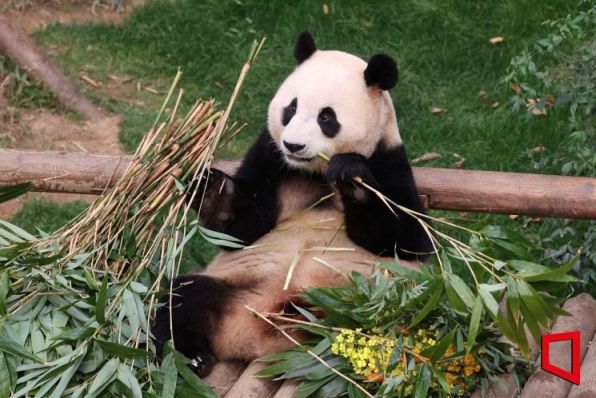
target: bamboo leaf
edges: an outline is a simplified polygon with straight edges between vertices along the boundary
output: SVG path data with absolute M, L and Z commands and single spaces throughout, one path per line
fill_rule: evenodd
M 107 299 L 108 285 L 110 274 L 106 273 L 104 276 L 100 290 L 99 290 L 96 302 L 96 319 L 99 324 L 104 324 L 106 320 L 105 315 L 105 310 Z
M 142 390 L 136 377 L 132 373 L 127 365 L 121 363 L 118 368 L 118 374 L 117 378 L 129 389 L 133 398 L 142 398 L 143 396 Z
M 440 340 L 433 348 L 432 346 L 430 357 L 432 361 L 436 361 L 440 359 L 447 350 L 452 343 L 455 335 L 459 329 L 457 326 L 454 328 L 442 338 Z
M 6 359 L 4 353 L 0 351 L 0 398 L 6 398 L 10 397 L 12 390 L 10 373 Z
M 211 230 L 206 228 L 199 225 L 199 232 L 205 237 L 232 242 L 240 243 L 244 242 L 243 241 L 230 235 L 228 235 L 224 233 Z
M 199 378 L 196 374 L 191 371 L 187 365 L 188 361 L 183 355 L 178 352 L 174 352 L 175 360 L 175 364 L 178 371 L 183 379 L 198 396 L 206 398 L 218 398 L 218 396 L 215 392 L 209 385 Z
M 30 182 L 24 182 L 26 183 L 17 184 L 9 186 L 4 186 L 0 187 L 0 203 L 6 202 L 22 195 L 27 192 L 32 188 L 33 184 Z
M 419 398 L 427 397 L 427 393 L 430 386 L 432 372 L 429 365 L 425 363 L 420 369 L 415 386 L 414 393 L 414 397 Z
M 9 275 L 9 270 L 7 269 L 0 274 L 0 315 L 6 315 L 6 299 L 10 290 L 9 281 L 10 280 Z
M 116 374 L 119 364 L 118 358 L 113 358 L 108 360 L 96 375 L 95 375 L 87 393 L 86 398 L 93 398 L 99 396 L 117 376 Z
M 498 303 L 490 291 L 485 287 L 488 285 L 479 285 L 479 293 L 490 315 L 495 319 L 499 311 L 499 307 Z
M 433 375 L 438 382 L 442 389 L 445 393 L 449 394 L 450 390 L 449 384 L 448 383 L 442 371 L 437 368 L 433 366 L 431 367 Z
M 330 381 L 334 377 L 338 376 L 329 376 L 318 380 L 303 380 L 300 384 L 298 388 L 293 397 L 294 398 L 306 398 L 314 394 L 317 390 Z
M 447 274 L 447 277 L 455 292 L 466 306 L 471 309 L 474 305 L 474 296 L 468 285 L 456 274 Z
M 161 398 L 174 398 L 175 396 L 177 381 L 177 371 L 176 367 L 173 353 L 170 353 L 163 359 L 161 367 L 161 371 L 163 374 L 164 379 L 162 391 Z
M 79 355 L 68 369 L 61 373 L 60 380 L 52 392 L 49 398 L 60 398 L 64 396 L 64 392 L 68 385 L 71 380 L 75 374 L 84 358 L 84 355 Z
M 10 338 L 6 336 L 0 336 L 0 351 L 13 355 L 17 357 L 22 358 L 29 359 L 36 362 L 42 362 L 38 357 L 27 350 L 21 345 L 16 342 Z
M 427 302 L 418 313 L 414 319 L 410 322 L 409 328 L 411 328 L 419 323 L 426 318 L 429 313 L 436 308 L 443 294 L 443 286 L 442 282 L 437 284 L 433 284 L 434 290 L 430 298 Z
M 103 352 L 110 356 L 114 356 L 126 359 L 140 359 L 153 358 L 154 354 L 147 350 L 132 347 L 112 342 L 105 341 L 101 340 L 95 340 L 101 348 Z
M 543 304 L 541 303 L 542 299 L 537 292 L 533 292 L 531 288 L 525 281 L 521 280 L 517 280 L 517 286 L 522 303 L 528 308 L 529 312 L 536 320 L 540 324 L 546 328 L 549 323 L 549 318 L 545 312 Z
M 482 315 L 482 308 L 483 310 L 482 302 L 480 297 L 476 297 L 476 298 L 470 319 L 470 322 L 468 334 L 468 339 L 466 345 L 466 352 L 467 354 L 471 351 L 475 344 Z
M 545 281 L 554 282 L 576 282 L 578 279 L 568 274 L 577 262 L 581 253 L 579 251 L 573 258 L 564 265 L 554 269 L 537 264 L 518 260 L 513 260 L 508 263 L 518 271 L 518 275 L 529 282 Z

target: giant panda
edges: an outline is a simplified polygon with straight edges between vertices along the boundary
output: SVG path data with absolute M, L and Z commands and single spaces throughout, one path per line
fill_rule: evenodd
M 417 194 L 411 168 L 401 139 L 391 98 L 388 92 L 399 81 L 396 62 L 386 54 L 373 55 L 368 62 L 346 52 L 317 50 L 312 35 L 304 31 L 297 38 L 294 49 L 297 66 L 279 87 L 268 108 L 267 126 L 252 145 L 237 170 L 230 175 L 214 169 L 207 183 L 201 183 L 193 206 L 199 209 L 204 226 L 243 240 L 250 247 L 240 250 L 222 251 L 207 267 L 177 278 L 172 293 L 157 312 L 153 326 L 158 352 L 172 336 L 176 349 L 193 360 L 202 375 L 214 360 L 250 360 L 291 347 L 292 343 L 264 322 L 253 316 L 244 306 L 266 313 L 290 311 L 304 289 L 313 286 L 336 286 L 346 283 L 346 278 L 353 270 L 369 275 L 375 263 L 396 255 L 406 265 L 416 267 L 416 261 L 433 250 L 426 232 L 414 218 L 400 211 L 395 216 L 379 198 L 356 183 L 352 177 L 358 177 L 399 204 L 421 213 L 424 211 Z M 321 152 L 331 157 L 328 162 L 320 157 Z M 292 262 L 295 266 L 289 279 L 288 272 Z

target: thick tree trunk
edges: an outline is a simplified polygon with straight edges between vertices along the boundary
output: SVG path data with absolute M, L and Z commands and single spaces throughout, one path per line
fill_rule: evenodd
M 78 88 L 64 76 L 64 75 L 48 58 L 45 54 L 35 43 L 35 42 L 24 33 L 12 25 L 6 15 L 0 12 L 0 50 L 14 60 L 27 74 L 38 79 L 55 92 L 59 100 L 64 106 L 73 110 L 88 120 L 96 120 L 104 118 L 107 115 L 99 107 L 86 98 Z
M 431 168 L 413 168 L 420 197 L 428 208 L 434 209 L 573 218 L 596 219 L 596 178 L 560 176 Z M 106 155 L 81 153 L 24 151 L 3 149 L 0 153 L 0 185 L 10 185 L 29 181 L 33 182 L 35 191 L 99 194 L 113 185 L 123 174 L 132 157 L 127 155 Z M 231 174 L 238 165 L 238 161 L 214 161 L 213 167 Z

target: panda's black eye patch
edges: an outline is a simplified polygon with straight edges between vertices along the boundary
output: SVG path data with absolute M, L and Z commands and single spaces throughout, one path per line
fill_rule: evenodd
M 325 107 L 320 111 L 318 116 L 317 121 L 324 135 L 331 138 L 338 134 L 341 126 L 337 119 L 335 111 L 330 107 Z
M 291 120 L 296 113 L 297 109 L 297 98 L 294 98 L 290 103 L 288 106 L 284 107 L 282 114 L 282 122 L 283 126 L 284 126 L 288 125 Z

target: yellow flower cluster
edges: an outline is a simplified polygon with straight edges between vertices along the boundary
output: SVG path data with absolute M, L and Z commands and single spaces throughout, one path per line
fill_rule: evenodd
M 471 383 L 469 379 L 482 370 L 481 365 L 477 363 L 475 358 L 472 354 L 468 354 L 461 357 L 457 357 L 443 363 L 441 367 L 447 381 L 451 387 L 455 387 L 455 390 L 463 394 Z M 442 357 L 448 358 L 456 354 L 455 346 L 450 345 Z M 463 369 L 463 377 L 461 373 Z
M 331 351 L 335 354 L 348 359 L 355 373 L 366 377 L 372 380 L 376 377 L 380 375 L 387 366 L 391 354 L 395 345 L 394 341 L 378 335 L 366 335 L 362 334 L 362 329 L 350 330 L 352 329 L 346 329 L 336 336 L 335 340 L 331 347 Z
M 404 376 L 404 381 L 399 388 L 405 387 L 405 396 L 410 395 L 413 390 L 417 374 L 416 369 L 407 369 L 407 359 L 404 353 L 395 367 L 389 373 L 388 368 L 390 359 L 395 347 L 395 340 L 380 334 L 380 330 L 373 330 L 369 333 L 363 333 L 361 329 L 343 329 L 336 337 L 331 346 L 331 352 L 348 360 L 355 374 L 366 377 L 369 381 L 382 382 L 385 377 L 391 377 Z M 476 361 L 473 355 L 464 355 L 466 356 L 436 362 L 435 366 L 444 372 L 446 380 L 455 393 L 464 393 L 473 381 L 468 378 L 481 371 L 481 367 Z M 402 329 L 404 340 L 404 351 L 413 356 L 417 364 L 428 361 L 421 353 L 437 344 L 438 332 L 425 329 L 418 329 L 415 334 Z M 453 356 L 457 353 L 454 347 L 450 346 L 443 355 L 443 360 Z

